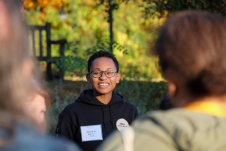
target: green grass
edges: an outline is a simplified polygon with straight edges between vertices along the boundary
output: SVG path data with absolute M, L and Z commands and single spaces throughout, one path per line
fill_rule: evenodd
M 156 110 L 158 107 L 158 105 L 163 96 L 166 92 L 166 86 L 165 82 L 160 82 L 142 81 L 136 80 L 138 81 L 129 81 L 124 79 L 124 80 L 119 81 L 121 82 L 116 86 L 115 91 L 119 93 L 125 97 L 125 101 L 129 102 L 135 105 L 137 108 L 140 115 L 147 113 L 149 111 Z M 50 90 L 51 90 L 50 95 L 52 102 L 52 104 L 47 113 L 48 131 L 50 134 L 54 134 L 59 114 L 68 104 L 73 103 L 83 90 L 91 88 L 91 86 L 84 81 L 51 81 L 53 82 L 48 82 L 47 84 Z

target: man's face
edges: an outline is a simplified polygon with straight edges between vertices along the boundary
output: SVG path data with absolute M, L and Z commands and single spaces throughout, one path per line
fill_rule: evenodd
M 86 75 L 87 80 L 92 86 L 94 93 L 94 95 L 104 95 L 109 94 L 111 95 L 116 85 L 116 83 L 120 83 L 119 82 L 121 75 L 120 73 L 115 73 L 115 76 L 111 77 L 108 77 L 104 74 L 106 73 L 102 73 L 100 77 L 98 78 L 92 76 L 92 73 Z M 105 57 L 101 57 L 96 59 L 92 62 L 92 64 L 90 70 L 91 71 L 95 71 L 94 74 L 103 71 L 109 71 L 108 73 L 112 72 L 117 71 L 116 67 L 112 59 Z

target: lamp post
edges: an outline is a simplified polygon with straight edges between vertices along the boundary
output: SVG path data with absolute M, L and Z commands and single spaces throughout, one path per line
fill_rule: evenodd
M 61 22 L 64 22 L 67 18 L 67 14 L 65 13 L 64 6 L 62 6 L 60 12 L 59 18 Z
M 109 1 L 109 19 L 110 29 L 109 27 L 110 33 L 110 50 L 112 54 L 113 52 L 113 45 L 114 41 L 113 28 L 113 0 L 109 0 L 108 3 Z
M 72 50 L 75 57 L 76 55 L 76 41 L 74 33 L 75 33 L 75 19 L 74 12 L 75 14 L 74 10 L 74 6 L 73 8 L 74 4 L 74 0 L 71 0 L 71 9 L 72 23 L 72 36 L 73 34 L 72 39 Z

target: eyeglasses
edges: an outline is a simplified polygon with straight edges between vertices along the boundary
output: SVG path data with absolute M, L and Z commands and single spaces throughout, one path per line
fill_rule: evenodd
M 96 70 L 98 71 L 90 71 L 89 74 L 91 74 L 94 78 L 98 78 L 102 77 L 103 72 L 105 75 L 105 76 L 109 78 L 109 77 L 113 77 L 116 75 L 114 74 L 118 72 L 116 71 L 109 70 L 105 71 L 100 71 Z

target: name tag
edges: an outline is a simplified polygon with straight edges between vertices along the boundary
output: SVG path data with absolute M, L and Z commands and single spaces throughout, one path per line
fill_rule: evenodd
M 103 140 L 102 129 L 101 125 L 92 125 L 90 126 L 80 126 L 81 132 L 81 134 L 82 142 L 89 141 Z

